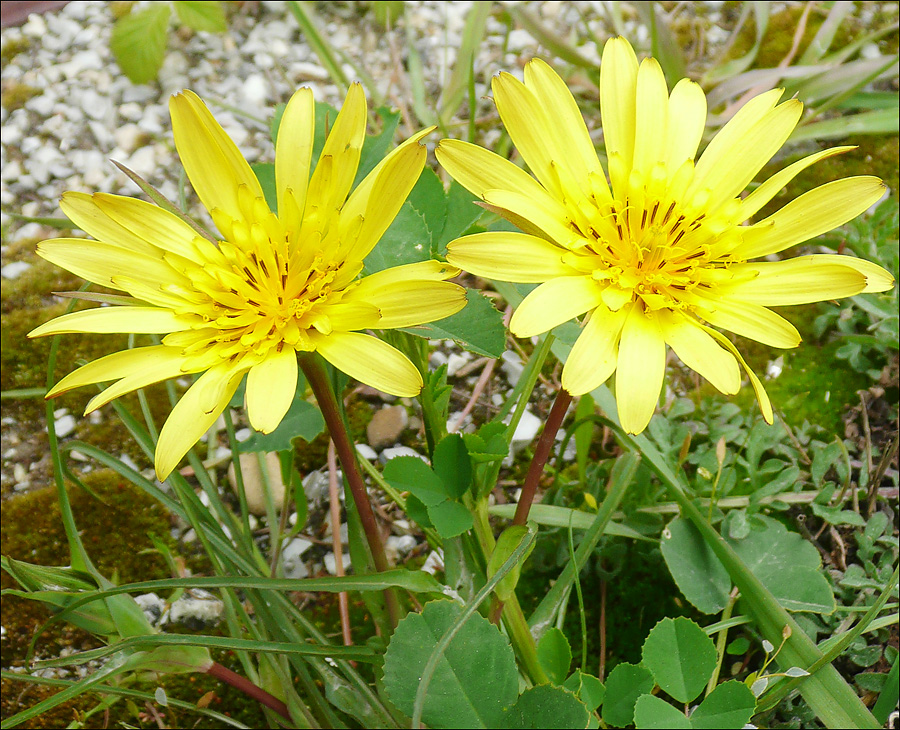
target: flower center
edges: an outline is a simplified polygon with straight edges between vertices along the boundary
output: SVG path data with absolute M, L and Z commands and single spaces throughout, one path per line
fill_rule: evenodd
M 214 215 L 218 227 L 225 237 L 217 246 L 199 236 L 193 242 L 204 260 L 202 264 L 192 262 L 182 268 L 200 297 L 195 294 L 190 311 L 201 316 L 195 329 L 168 335 L 163 344 L 182 347 L 185 356 L 196 355 L 202 362 L 238 358 L 263 359 L 272 347 L 309 351 L 315 349 L 308 333 L 312 328 L 328 334 L 331 329 L 326 307 L 342 299 L 342 290 L 358 272 L 343 271 L 342 262 L 331 260 L 310 246 L 303 247 L 293 244 L 278 218 L 265 207 L 257 206 L 250 221 L 228 219 L 216 210 Z
M 720 281 L 729 263 L 727 254 L 740 234 L 728 219 L 729 210 L 718 212 L 710 218 L 705 209 L 703 195 L 697 195 L 689 205 L 682 205 L 665 195 L 651 200 L 643 191 L 637 195 L 625 197 L 624 202 L 611 201 L 606 205 L 596 207 L 588 225 L 580 228 L 585 244 L 583 248 L 567 254 L 566 262 L 590 275 L 603 286 L 602 299 L 613 312 L 639 297 L 648 310 L 688 308 L 693 300 L 691 292 L 699 287 L 710 288 Z

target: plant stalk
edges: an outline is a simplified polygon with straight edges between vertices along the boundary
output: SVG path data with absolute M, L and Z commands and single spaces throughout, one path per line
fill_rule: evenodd
M 293 722 L 286 704 L 247 679 L 218 663 L 214 662 L 206 671 L 210 675 L 238 689 L 291 722 Z
M 529 511 L 534 500 L 541 476 L 554 444 L 556 435 L 565 417 L 566 412 L 572 400 L 572 395 L 560 388 L 536 447 L 535 453 L 528 470 L 512 524 L 524 526 L 527 521 Z
M 387 572 L 390 568 L 381 536 L 356 459 L 356 451 L 347 432 L 339 411 L 335 396 L 322 365 L 312 353 L 300 356 L 300 365 L 315 396 L 332 439 L 353 498 L 371 553 L 375 568 L 379 572 Z M 397 596 L 393 589 L 386 589 L 384 595 L 392 627 L 397 626 L 400 611 Z

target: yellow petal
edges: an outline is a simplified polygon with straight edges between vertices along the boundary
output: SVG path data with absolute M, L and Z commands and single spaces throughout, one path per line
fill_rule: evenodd
M 83 193 L 69 191 L 64 193 L 60 201 L 60 208 L 69 219 L 79 228 L 99 240 L 154 257 L 159 257 L 158 247 L 112 220 L 100 210 L 93 196 Z
M 605 144 L 610 163 L 610 175 L 615 196 L 620 197 L 626 189 L 633 159 L 636 122 L 636 91 L 638 64 L 634 51 L 628 41 L 621 37 L 615 37 L 606 42 L 601 60 L 600 107 Z
M 555 134 L 552 130 L 539 101 L 525 85 L 509 73 L 502 72 L 492 79 L 492 89 L 496 106 L 511 139 L 528 166 L 545 188 L 559 199 L 562 195 L 557 179 L 551 168 L 551 161 L 556 157 L 562 158 L 563 154 L 557 153 L 554 142 Z
M 539 283 L 558 277 L 575 275 L 579 273 L 562 261 L 567 251 L 543 239 L 517 232 L 484 232 L 462 237 L 448 244 L 447 257 L 451 264 L 476 275 L 497 280 L 524 283 Z
M 879 178 L 868 176 L 859 176 L 837 180 L 818 187 L 800 196 L 767 218 L 743 232 L 743 242 L 734 249 L 733 254 L 736 258 L 747 260 L 779 252 L 831 230 L 854 218 L 866 210 L 881 198 L 887 188 Z
M 402 397 L 413 397 L 420 392 L 423 384 L 420 373 L 405 355 L 386 343 L 374 337 L 358 333 L 337 333 L 327 336 L 312 331 L 310 338 L 323 358 L 340 370 L 359 381 L 386 393 Z
M 637 434 L 645 429 L 655 410 L 664 379 L 666 354 L 664 339 L 655 313 L 644 311 L 641 305 L 632 306 L 622 329 L 619 345 L 616 372 L 616 398 L 620 424 L 627 433 Z
M 275 170 L 278 207 L 279 216 L 285 215 L 288 209 L 284 199 L 289 189 L 301 214 L 304 208 L 309 180 L 309 175 L 315 126 L 315 103 L 311 88 L 303 87 L 295 92 L 285 109 L 279 127 L 276 142 Z
M 722 334 L 711 328 L 703 327 L 704 331 L 716 340 L 734 355 L 746 372 L 756 395 L 762 414 L 766 422 L 770 425 L 774 423 L 773 411 L 770 400 L 761 382 L 754 372 L 749 367 L 740 353 L 730 340 Z
M 296 391 L 298 370 L 297 353 L 291 348 L 285 348 L 279 352 L 273 347 L 264 361 L 251 368 L 248 373 L 245 398 L 248 416 L 252 427 L 263 433 L 271 433 L 281 422 L 292 402 Z
M 436 281 L 443 281 L 459 275 L 460 270 L 453 266 L 434 260 L 427 260 L 408 264 L 391 267 L 364 277 L 359 283 L 357 294 L 361 296 L 375 295 L 383 288 L 399 282 L 410 282 L 419 280 Z
M 844 146 L 824 150 L 805 157 L 792 164 L 770 177 L 748 196 L 741 201 L 739 212 L 736 216 L 736 222 L 744 221 L 750 218 L 763 207 L 795 177 L 803 170 L 821 160 L 854 149 L 854 146 Z
M 87 364 L 66 375 L 45 395 L 49 399 L 60 394 L 85 385 L 121 379 L 140 374 L 144 371 L 180 363 L 183 359 L 179 349 L 159 345 L 125 350 L 102 357 Z
M 391 224 L 420 176 L 427 156 L 426 148 L 419 144 L 405 146 L 392 154 L 380 170 L 377 178 L 371 187 L 365 206 L 363 221 L 356 238 L 344 255 L 345 259 L 362 261 L 374 247 Z M 346 210 L 341 212 L 341 229 L 348 223 Z
M 28 334 L 29 338 L 57 334 L 76 333 L 114 333 L 159 334 L 191 329 L 192 318 L 177 315 L 169 310 L 152 307 L 130 306 L 94 308 L 62 315 L 38 327 Z
M 720 298 L 715 300 L 701 300 L 702 304 L 696 306 L 697 313 L 710 324 L 774 347 L 787 349 L 798 346 L 801 341 L 799 333 L 789 322 L 779 315 L 759 305 Z
M 116 289 L 121 288 L 113 283 L 113 277 L 120 275 L 163 283 L 168 282 L 189 285 L 188 281 L 180 274 L 170 267 L 163 259 L 130 250 L 105 242 L 101 242 L 84 239 L 53 239 L 38 243 L 36 252 L 43 258 L 89 281 Z
M 525 197 L 519 193 L 512 191 L 502 189 L 485 191 L 483 199 L 494 207 L 501 208 L 527 220 L 542 231 L 549 239 L 563 246 L 575 248 L 585 245 L 586 240 L 572 228 L 572 222 L 568 214 L 561 218 L 556 216 L 553 209 L 543 209 L 540 204 L 540 200 Z
M 420 146 L 421 141 L 436 128 L 430 127 L 418 132 L 400 144 L 378 163 L 354 189 L 341 210 L 341 227 L 342 235 L 354 219 L 364 216 L 374 185 L 387 165 L 391 163 L 392 158 L 397 155 L 407 154 L 408 148 Z
M 542 284 L 527 295 L 513 314 L 510 323 L 510 330 L 516 337 L 529 337 L 543 333 L 597 306 L 600 302 L 600 288 L 590 276 L 566 276 L 553 279 Z
M 734 131 L 739 137 L 731 136 L 729 126 L 739 119 L 740 112 L 727 124 L 711 143 L 698 162 L 693 183 L 687 192 L 688 196 L 699 190 L 708 190 L 712 193 L 708 203 L 711 209 L 735 197 L 756 177 L 762 168 L 782 146 L 797 125 L 803 110 L 803 104 L 794 98 L 773 109 L 751 126 L 739 125 Z M 721 134 L 727 140 L 722 144 L 715 144 Z M 751 106 L 752 100 L 742 110 Z M 750 114 L 747 121 L 753 118 Z
M 340 302 L 320 306 L 315 309 L 313 322 L 316 329 L 325 334 L 329 334 L 333 331 L 353 331 L 367 329 L 378 328 L 382 326 L 378 307 L 367 301 L 356 300 L 350 296 L 349 292 Z
M 254 173 L 234 143 L 214 118 L 200 98 L 192 92 L 187 90 L 172 97 L 169 104 L 175 144 L 180 158 L 193 188 L 207 210 L 219 208 L 232 218 L 239 219 L 243 217 L 238 197 L 238 187 L 246 185 L 252 197 L 263 197 L 263 192 Z
M 866 287 L 866 276 L 851 266 L 846 266 L 833 260 L 848 258 L 839 256 L 826 258 L 819 256 L 805 256 L 782 261 L 737 265 L 730 268 L 733 274 L 740 277 L 746 272 L 756 272 L 756 277 L 730 288 L 728 297 L 765 306 L 778 306 L 802 304 L 852 296 L 862 292 Z
M 560 201 L 549 194 L 545 188 L 527 173 L 511 162 L 483 148 L 467 142 L 446 139 L 440 141 L 434 151 L 439 162 L 451 175 L 454 179 L 475 195 L 482 198 L 486 191 L 501 189 L 515 192 L 532 201 L 555 217 L 561 220 L 567 216 L 567 211 Z
M 209 429 L 230 401 L 247 368 L 238 364 L 227 363 L 213 367 L 202 375 L 188 390 L 172 410 L 161 431 L 156 448 L 155 468 L 158 479 L 165 480 L 187 452 Z
M 744 147 L 744 141 L 750 132 L 771 113 L 783 93 L 783 89 L 774 89 L 749 100 L 720 131 L 714 136 L 696 164 L 693 191 L 702 188 L 711 189 L 712 186 L 706 183 L 707 176 L 714 174 L 719 165 L 724 165 L 730 168 L 745 154 L 752 151 Z
M 665 155 L 669 176 L 673 175 L 685 161 L 694 159 L 705 128 L 707 112 L 706 98 L 701 87 L 696 83 L 688 79 L 682 79 L 674 87 L 668 101 L 668 123 L 666 140 Z
M 658 315 L 664 339 L 686 366 L 697 372 L 723 393 L 731 395 L 737 393 L 740 388 L 740 371 L 737 361 L 731 353 L 719 346 L 700 324 L 676 312 L 661 310 Z
M 133 198 L 97 193 L 93 197 L 98 209 L 110 220 L 123 227 L 158 250 L 161 249 L 197 262 L 204 260 L 197 252 L 193 242 L 199 236 L 188 224 L 172 214 L 150 203 Z M 116 239 L 107 239 L 108 243 L 119 243 Z
M 554 125 L 549 125 L 556 136 L 555 145 L 556 149 L 564 153 L 558 158 L 554 155 L 554 162 L 568 165 L 574 178 L 579 182 L 587 180 L 590 172 L 603 173 L 592 141 L 582 115 L 572 94 L 564 82 L 549 65 L 542 60 L 535 58 L 526 64 L 524 72 L 525 86 L 533 92 L 541 107 L 546 111 L 552 111 Z
M 639 174 L 641 180 L 647 181 L 655 165 L 664 159 L 667 136 L 669 99 L 665 77 L 659 64 L 653 57 L 642 60 L 638 73 L 636 85 L 636 104 L 639 112 L 636 116 L 633 169 Z
M 309 184 L 308 197 L 308 204 L 324 210 L 340 209 L 346 199 L 356 175 L 365 134 L 367 110 L 365 94 L 359 82 L 351 84 L 343 105 L 325 142 L 317 165 Z M 322 165 L 326 158 L 331 158 L 330 171 L 328 165 Z
M 185 359 L 176 348 L 164 348 L 170 352 L 164 354 L 147 357 L 145 351 L 153 348 L 142 348 L 138 350 L 133 350 L 125 352 L 141 352 L 142 363 L 139 369 L 135 368 L 127 375 L 108 387 L 89 401 L 84 411 L 85 415 L 94 411 L 118 397 L 161 381 L 180 376 L 191 370 L 185 370 Z
M 593 311 L 566 360 L 562 375 L 562 387 L 572 395 L 580 395 L 592 391 L 606 381 L 616 369 L 619 336 L 627 313 L 626 308 L 615 313 L 608 310 L 601 304 Z
M 416 326 L 428 322 L 437 321 L 456 313 L 466 305 L 466 292 L 464 288 L 452 283 L 440 281 L 414 280 L 410 281 L 399 281 L 363 291 L 360 286 L 346 294 L 344 302 L 359 301 L 376 308 L 376 322 L 365 327 L 385 329 Z
M 866 285 L 862 293 L 873 293 L 887 291 L 893 288 L 895 282 L 892 274 L 880 266 L 866 260 L 847 255 L 827 254 L 820 254 L 813 256 L 817 261 L 839 265 L 843 267 L 851 267 L 866 277 Z

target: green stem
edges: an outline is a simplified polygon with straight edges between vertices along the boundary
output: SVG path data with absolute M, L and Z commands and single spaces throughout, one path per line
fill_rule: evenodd
M 640 457 L 633 453 L 626 453 L 618 458 L 611 475 L 607 494 L 592 523 L 585 533 L 575 553 L 575 561 L 567 564 L 555 582 L 531 616 L 529 623 L 533 632 L 538 638 L 552 625 L 553 617 L 557 612 L 566 594 L 574 582 L 576 576 L 584 567 L 606 529 L 614 513 L 618 508 L 638 468 Z
M 716 644 L 717 658 L 716 668 L 707 685 L 706 697 L 714 690 L 718 683 L 719 678 L 727 644 L 728 627 L 726 626 L 719 631 Z M 733 589 L 722 612 L 721 622 L 726 622 L 731 618 L 733 610 L 739 594 Z
M 340 66 L 329 43 L 316 27 L 315 17 L 312 7 L 313 3 L 292 1 L 288 3 L 288 7 L 297 21 L 306 40 L 312 48 L 336 85 L 348 90 L 350 83 Z
M 696 526 L 705 541 L 726 569 L 732 581 L 738 588 L 762 636 L 775 645 L 781 642 L 786 628 L 791 634 L 778 657 L 779 666 L 809 668 L 822 658 L 821 651 L 771 593 L 744 563 L 734 550 L 709 523 L 684 491 L 680 481 L 664 458 L 645 437 L 627 435 L 615 421 L 609 420 L 619 440 L 630 449 L 640 452 L 654 472 L 658 475 L 671 496 L 680 506 L 683 514 Z M 826 727 L 845 728 L 878 728 L 879 724 L 858 697 L 856 693 L 831 664 L 826 664 L 806 678 L 800 686 L 801 694 Z M 606 413 L 615 413 L 615 401 L 608 389 L 601 387 L 594 392 L 598 403 Z
M 542 684 L 550 682 L 538 659 L 536 644 L 516 596 L 514 595 L 504 603 L 501 615 L 515 652 L 534 684 Z M 492 553 L 496 543 L 488 521 L 486 506 L 486 500 L 480 500 L 473 511 L 474 521 L 473 529 L 481 549 L 486 564 L 487 558 Z
M 349 486 L 372 557 L 375 568 L 378 572 L 384 572 L 390 569 L 381 536 L 356 459 L 356 451 L 349 437 L 339 411 L 335 396 L 322 365 L 313 353 L 300 356 L 300 365 L 316 398 L 342 466 L 343 472 Z M 399 620 L 400 611 L 397 596 L 393 589 L 385 589 L 385 599 L 392 626 L 396 627 Z
M 52 461 L 54 481 L 56 485 L 61 515 L 70 551 L 71 568 L 89 573 L 101 581 L 102 588 L 106 582 L 93 565 L 82 543 L 68 496 L 65 484 L 63 464 L 56 432 L 53 401 L 45 400 L 45 414 L 47 425 L 49 445 Z M 46 387 L 48 392 L 53 387 L 55 368 L 61 336 L 57 335 L 52 338 L 48 361 Z M 72 299 L 65 312 L 70 313 L 78 301 Z M 78 291 L 85 291 L 91 284 L 86 284 Z
M 529 512 L 537 491 L 543 471 L 553 446 L 557 432 L 561 426 L 573 397 L 566 390 L 560 389 L 546 421 L 526 476 L 512 524 L 525 526 Z

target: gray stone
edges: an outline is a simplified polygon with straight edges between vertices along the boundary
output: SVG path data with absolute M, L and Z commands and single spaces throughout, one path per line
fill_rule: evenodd
M 405 407 L 397 405 L 385 407 L 376 412 L 367 426 L 367 438 L 370 446 L 376 450 L 396 442 L 408 424 L 409 418 Z
M 256 453 L 240 453 L 239 458 L 248 508 L 251 513 L 258 515 L 266 515 L 265 489 L 258 457 Z M 270 453 L 265 455 L 265 460 L 273 502 L 276 510 L 280 510 L 283 506 L 285 498 L 285 488 L 281 475 L 280 463 L 276 454 Z M 228 480 L 237 495 L 235 471 L 233 463 L 228 468 Z

